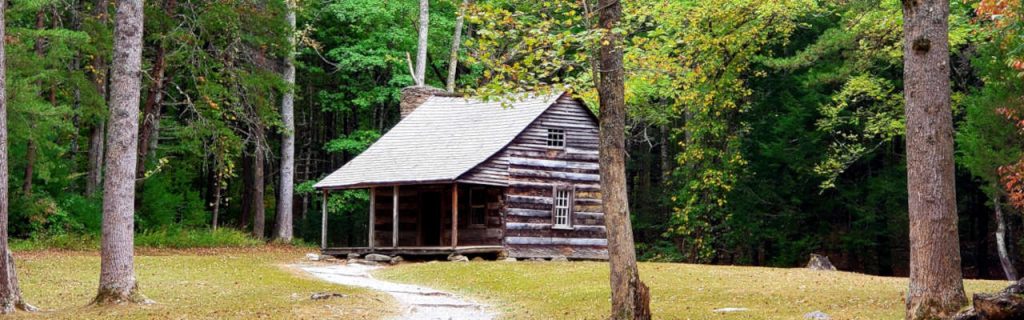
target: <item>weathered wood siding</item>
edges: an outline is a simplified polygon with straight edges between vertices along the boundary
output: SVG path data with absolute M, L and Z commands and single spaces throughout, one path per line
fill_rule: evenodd
M 506 159 L 508 168 L 508 188 L 505 204 L 505 244 L 511 256 L 521 258 L 563 256 L 578 259 L 607 259 L 607 241 L 600 197 L 600 176 L 598 160 L 598 124 L 580 102 L 563 97 L 525 130 L 505 149 L 491 159 Z M 570 229 L 553 228 L 553 193 L 556 186 L 566 188 L 574 188 L 572 225 Z M 566 130 L 566 144 L 564 148 L 552 148 L 547 146 L 548 128 Z
M 474 168 L 462 176 L 458 182 L 507 187 L 508 186 L 509 178 L 509 159 L 506 152 L 499 152 L 492 156 L 483 163 Z
M 503 226 L 501 214 L 503 188 L 487 186 L 459 185 L 459 245 L 501 245 L 503 236 Z M 399 246 L 427 246 L 430 240 L 424 239 L 425 211 L 421 206 L 425 197 L 440 197 L 436 200 L 440 205 L 440 222 L 436 224 L 441 228 L 437 233 L 442 238 L 435 244 L 445 246 L 451 246 L 451 195 L 452 187 L 449 183 L 442 185 L 408 185 L 399 187 Z M 393 187 L 377 187 L 376 191 L 375 206 L 375 247 L 391 247 L 393 230 Z M 471 225 L 470 220 L 471 209 L 470 204 L 470 191 L 471 187 L 487 194 L 487 204 L 486 225 Z

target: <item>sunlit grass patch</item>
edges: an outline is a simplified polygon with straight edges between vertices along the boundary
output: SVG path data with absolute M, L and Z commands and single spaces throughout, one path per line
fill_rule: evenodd
M 657 319 L 802 319 L 805 313 L 821 310 L 836 319 L 902 319 L 907 278 L 881 277 L 842 272 L 823 272 L 804 269 L 790 269 L 655 263 L 642 263 L 640 272 L 645 282 L 652 290 L 652 311 Z M 608 268 L 605 262 L 574 262 L 564 263 L 542 262 L 473 262 L 469 263 L 444 263 L 408 264 L 377 271 L 379 277 L 395 281 L 420 284 L 463 294 L 489 303 L 509 319 L 606 319 L 609 311 Z M 1007 282 L 970 280 L 966 282 L 967 293 L 999 290 L 1006 286 Z M 749 311 L 722 314 L 713 310 L 726 307 L 745 308 Z
M 86 306 L 95 295 L 98 281 L 100 259 L 97 252 L 36 251 L 16 253 L 22 287 L 27 300 L 45 311 L 33 314 L 19 313 L 18 318 L 109 319 L 167 319 L 214 319 L 297 318 L 308 319 L 331 318 L 354 319 L 376 319 L 387 312 L 390 301 L 386 296 L 362 290 L 334 285 L 311 278 L 286 266 L 299 261 L 309 249 L 280 246 L 264 246 L 232 249 L 216 248 L 180 250 L 162 249 L 139 249 L 136 261 L 137 274 L 142 292 L 157 304 L 145 306 L 126 306 L 107 308 Z M 329 291 L 342 293 L 348 297 L 317 301 L 309 300 L 310 294 Z

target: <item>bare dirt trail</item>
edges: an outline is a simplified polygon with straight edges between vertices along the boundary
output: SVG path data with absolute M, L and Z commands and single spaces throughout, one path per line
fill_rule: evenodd
M 425 287 L 405 284 L 394 283 L 373 278 L 370 272 L 381 267 L 358 264 L 343 264 L 326 265 L 295 265 L 300 269 L 319 279 L 333 283 L 343 285 L 367 288 L 387 293 L 395 298 L 403 310 L 401 315 L 397 319 L 425 320 L 446 319 L 494 319 L 497 315 L 489 310 L 486 306 L 453 294 Z

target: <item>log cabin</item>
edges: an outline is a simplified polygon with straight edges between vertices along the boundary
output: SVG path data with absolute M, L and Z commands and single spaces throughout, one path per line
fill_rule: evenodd
M 369 189 L 370 200 L 367 244 L 357 247 L 330 247 L 327 242 L 327 207 L 323 207 L 321 247 L 323 254 L 337 256 L 374 253 L 389 255 L 506 255 L 517 258 L 550 258 L 562 256 L 570 259 L 607 260 L 607 240 L 601 203 L 600 170 L 598 159 L 598 124 L 596 116 L 581 100 L 568 93 L 528 95 L 524 97 L 488 101 L 451 95 L 441 90 L 427 87 L 411 87 L 402 90 L 400 122 L 362 153 L 314 185 L 326 200 L 330 191 L 361 188 Z

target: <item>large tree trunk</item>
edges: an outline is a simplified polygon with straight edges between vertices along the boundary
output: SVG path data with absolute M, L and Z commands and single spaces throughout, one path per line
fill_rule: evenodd
M 458 53 L 461 43 L 461 38 L 464 20 L 465 11 L 470 4 L 470 0 L 463 0 L 456 18 L 449 60 L 447 79 L 446 84 L 448 92 L 455 92 L 455 84 L 458 62 Z
M 957 221 L 953 150 L 953 135 L 950 99 L 948 31 L 949 1 L 935 0 L 907 0 L 903 2 L 904 26 L 904 84 L 906 123 L 906 141 L 909 211 L 910 279 L 906 302 L 907 319 L 949 318 L 967 303 L 963 287 Z
M 88 171 L 86 183 L 86 196 L 94 196 L 99 190 L 102 182 L 102 178 L 106 129 L 104 121 L 96 121 L 92 126 L 90 131 L 88 155 Z M 92 76 L 95 87 L 100 96 L 104 97 L 105 101 L 109 99 L 107 81 L 109 70 L 107 66 L 105 55 L 100 54 L 96 54 L 93 60 L 93 66 L 94 70 Z M 96 0 L 93 14 L 97 16 L 99 21 L 106 22 L 108 18 L 108 8 L 109 0 Z
M 6 54 L 4 41 L 0 41 L 0 314 L 7 314 L 12 313 L 16 310 L 34 311 L 36 309 L 25 302 L 20 291 L 13 257 L 10 252 L 8 244 L 8 211 L 9 199 L 8 152 L 6 86 Z M 5 39 L 6 32 L 4 15 L 6 7 L 6 1 L 0 1 L 0 39 Z
M 599 0 L 599 25 L 606 32 L 600 50 L 599 62 L 598 89 L 600 105 L 600 138 L 599 143 L 601 174 L 602 205 L 608 237 L 611 294 L 612 300 L 611 319 L 651 319 L 649 306 L 649 290 L 639 277 L 629 211 L 625 167 L 625 117 L 623 53 L 619 36 L 612 31 L 617 25 L 623 12 L 619 0 Z
M 265 156 L 262 148 L 256 147 L 253 156 L 253 192 L 250 205 L 253 212 L 254 217 L 253 236 L 262 240 L 265 236 L 265 215 L 264 190 L 265 178 L 264 174 L 265 160 Z
M 101 256 L 101 271 L 98 291 L 94 304 L 118 304 L 128 302 L 137 303 L 146 301 L 139 291 L 135 276 L 133 239 L 134 233 L 133 206 L 139 123 L 139 106 L 141 83 L 141 63 L 143 24 L 143 0 L 122 0 L 117 2 L 117 9 L 114 36 L 114 59 L 112 64 L 110 110 L 107 138 L 109 145 L 107 149 L 104 187 Z
M 293 47 L 292 53 L 286 59 L 286 66 L 284 74 L 284 79 L 289 86 L 282 99 L 282 120 L 284 127 L 284 131 L 282 135 L 281 154 L 281 170 L 279 190 L 275 239 L 284 242 L 291 242 L 293 237 L 293 210 L 295 166 L 295 133 L 294 100 L 295 70 L 294 61 L 294 47 L 296 43 L 294 38 L 291 34 L 289 38 Z M 295 5 L 294 1 L 288 1 L 286 18 L 293 32 L 296 28 Z
M 420 0 L 419 15 L 418 43 L 414 79 L 417 86 L 425 86 L 425 75 L 427 60 L 428 32 L 429 28 L 429 0 Z
M 997 224 L 996 236 L 997 250 L 999 255 L 1001 266 L 1008 281 L 1016 281 L 1019 279 L 1011 258 L 1009 252 L 1006 237 L 1007 230 L 1006 221 L 1002 208 L 1001 199 L 1001 195 L 997 189 L 993 194 L 995 217 Z

